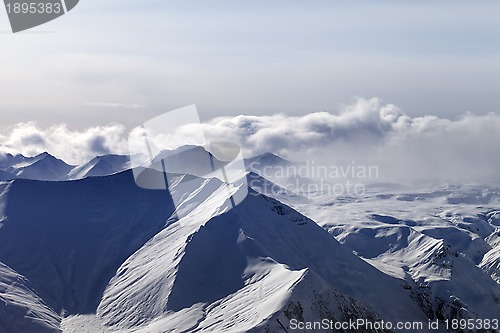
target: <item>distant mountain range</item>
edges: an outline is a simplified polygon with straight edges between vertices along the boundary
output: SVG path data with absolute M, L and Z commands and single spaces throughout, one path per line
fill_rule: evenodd
M 18 178 L 51 181 L 75 180 L 90 177 L 106 176 L 126 170 L 130 168 L 129 157 L 124 155 L 106 155 L 95 157 L 90 161 L 82 165 L 76 166 L 70 165 L 46 152 L 33 157 L 26 157 L 22 155 L 15 155 L 7 154 L 4 158 L 0 160 L 0 180 L 6 180 Z
M 13 175 L 9 177 L 16 178 L 44 180 L 66 180 L 68 174 L 73 168 L 73 167 L 47 153 L 43 153 L 33 157 L 27 157 L 20 155 L 15 155 L 15 156 L 8 154 L 0 161 L 0 170 Z
M 32 157 L 26 157 L 20 154 L 16 155 L 6 154 L 4 158 L 0 160 L 0 180 L 10 180 L 18 178 L 51 181 L 59 181 L 83 179 L 89 177 L 100 177 L 114 174 L 131 169 L 130 156 L 113 154 L 98 156 L 87 162 L 81 165 L 70 165 L 46 152 Z M 166 151 L 159 154 L 155 159 L 160 159 L 168 155 L 170 164 L 166 164 L 167 172 L 195 174 L 202 173 L 200 169 L 209 153 L 203 147 L 189 146 L 184 146 L 182 158 L 174 159 L 175 151 Z M 289 162 L 272 153 L 265 153 L 245 160 L 245 164 L 250 168 L 257 170 L 259 167 L 285 165 Z M 220 168 L 224 163 L 214 158 L 215 163 L 214 168 Z

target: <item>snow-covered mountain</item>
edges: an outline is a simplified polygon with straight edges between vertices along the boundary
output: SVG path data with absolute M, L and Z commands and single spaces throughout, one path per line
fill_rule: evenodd
M 126 155 L 109 154 L 98 156 L 89 161 L 77 166 L 70 165 L 46 152 L 33 157 L 26 157 L 20 154 L 16 155 L 6 154 L 0 160 L 0 180 L 11 180 L 17 178 L 54 181 L 73 180 L 83 179 L 89 177 L 96 177 L 107 176 L 131 169 L 130 156 Z M 165 167 L 168 173 L 184 173 L 201 176 L 206 174 L 214 168 L 218 169 L 226 165 L 215 157 L 209 158 L 211 154 L 203 147 L 186 145 L 173 150 L 163 150 L 150 162 L 157 165 L 161 159 L 166 159 Z M 285 166 L 292 163 L 271 153 L 266 153 L 244 160 L 245 164 L 249 170 L 258 170 L 267 167 Z
M 6 171 L 0 170 L 0 181 L 11 180 L 12 180 L 18 177 L 17 176 L 11 173 Z
M 68 174 L 74 167 L 55 157 L 45 152 L 33 157 L 27 157 L 20 155 L 6 155 L 4 159 L 0 161 L 0 171 L 4 171 L 0 175 L 4 180 L 9 179 L 8 175 L 11 174 L 18 178 L 57 181 L 67 179 Z M 6 172 L 8 176 L 4 176 Z
M 71 182 L 44 182 L 20 179 L 0 185 L 0 217 L 0 261 L 29 279 L 35 288 L 57 313 L 61 311 L 72 313 L 92 311 L 99 303 L 99 294 L 104 288 L 106 282 L 123 261 L 163 228 L 166 219 L 171 215 L 173 208 L 166 191 L 146 191 L 136 187 L 129 173 L 122 173 L 112 177 L 92 178 Z
M 495 230 L 489 236 L 485 238 L 485 242 L 492 248 L 488 252 L 484 254 L 479 265 L 483 270 L 490 274 L 493 279 L 499 283 L 500 283 L 500 211 L 495 210 L 486 214 L 485 216 L 490 225 L 494 226 Z
M 253 171 L 260 170 L 265 167 L 269 167 L 284 166 L 292 164 L 292 162 L 282 158 L 275 154 L 268 152 L 245 159 L 245 163 L 248 169 L 250 169 Z
M 46 333 L 58 331 L 60 324 L 60 317 L 37 295 L 28 279 L 11 269 L 11 268 L 0 262 L 0 302 L 0 332 L 4 333 L 15 332 L 37 332 Z
M 347 320 L 346 311 L 355 316 L 395 320 L 400 317 L 409 320 L 425 320 L 425 316 L 402 285 L 403 281 L 385 275 L 353 254 L 312 221 L 277 201 L 253 192 L 238 207 L 226 212 L 230 205 L 228 190 L 217 179 L 203 181 L 200 186 L 217 187 L 215 191 L 201 192 L 203 204 L 182 219 L 171 223 L 124 263 L 108 286 L 96 313 L 108 326 L 126 331 L 141 326 L 144 332 L 184 330 L 206 332 L 279 331 L 277 319 L 286 326 L 292 318 L 299 319 L 292 313 L 284 313 L 288 307 L 311 305 L 301 316 L 310 320 L 321 317 L 322 313 L 330 313 L 329 319 Z M 394 297 L 394 304 L 378 304 L 380 299 L 388 294 Z M 149 299 L 148 304 L 140 302 L 144 299 Z
M 33 157 L 26 157 L 22 155 L 14 155 L 6 154 L 0 161 L 0 180 L 11 180 L 16 178 L 40 180 L 53 181 L 75 180 L 90 177 L 106 176 L 130 169 L 130 157 L 126 155 L 119 155 L 111 154 L 98 156 L 87 162 L 77 166 L 70 165 L 46 152 Z
M 53 181 L 59 181 L 83 179 L 89 177 L 100 177 L 114 174 L 131 169 L 131 159 L 129 155 L 125 155 L 109 154 L 95 157 L 91 160 L 80 165 L 74 166 L 70 165 L 46 152 L 33 157 L 26 157 L 22 155 L 16 155 L 6 154 L 0 161 L 0 180 L 11 180 L 16 178 Z M 177 149 L 162 151 L 149 162 L 152 164 L 159 164 L 159 161 L 163 159 L 168 160 L 165 164 L 167 173 L 183 173 L 197 175 L 204 175 L 210 172 L 213 168 L 217 169 L 228 164 L 220 161 L 208 152 L 204 147 L 194 146 L 183 146 Z
M 407 281 L 406 286 L 430 318 L 448 318 L 460 313 L 466 318 L 499 318 L 500 305 L 498 277 L 499 259 L 499 238 L 495 207 L 500 205 L 500 193 L 496 187 L 480 185 L 468 186 L 446 186 L 418 192 L 411 192 L 403 186 L 391 186 L 376 186 L 376 191 L 370 190 L 362 197 L 332 197 L 310 196 L 306 198 L 281 196 L 280 198 L 321 225 L 343 244 L 354 251 L 358 256 L 387 274 Z
M 90 161 L 74 168 L 70 171 L 67 178 L 70 180 L 81 179 L 88 177 L 94 177 L 111 175 L 120 172 L 130 169 L 130 157 L 126 155 L 107 154 L 107 155 L 97 156 Z
M 173 330 L 183 325 L 191 331 L 220 331 L 278 330 L 277 318 L 285 326 L 294 318 L 310 319 L 319 318 L 325 313 L 338 320 L 352 317 L 394 320 L 401 317 L 410 320 L 424 320 L 425 316 L 402 285 L 402 281 L 382 273 L 353 254 L 312 221 L 277 201 L 253 192 L 240 205 L 229 211 L 230 195 L 239 189 L 229 188 L 217 179 L 199 179 L 200 190 L 194 199 L 203 203 L 181 220 L 170 217 L 173 210 L 165 191 L 147 191 L 135 187 L 130 171 L 106 177 L 90 178 L 73 182 L 44 182 L 28 180 L 18 180 L 1 184 L 0 199 L 2 209 L 0 261 L 7 267 L 8 275 L 19 274 L 32 286 L 24 304 L 12 304 L 30 312 L 50 310 L 45 319 L 39 321 L 24 317 L 23 311 L 13 320 L 48 329 L 64 316 L 88 315 L 64 319 L 64 327 L 81 320 L 126 332 L 137 329 L 147 332 L 161 332 Z M 377 301 L 389 293 L 394 296 L 394 304 L 380 305 Z M 12 290 L 5 287 L 0 291 L 10 298 Z M 311 305 L 299 314 L 294 308 Z
M 412 192 L 406 187 L 382 184 L 371 186 L 363 197 L 300 196 L 253 172 L 248 174 L 248 185 L 253 188 L 243 202 L 231 209 L 231 197 L 244 189 L 221 182 L 218 178 L 200 178 L 187 175 L 172 175 L 173 179 L 189 177 L 190 188 L 182 187 L 183 181 L 172 182 L 170 190 L 147 190 L 137 187 L 131 170 L 93 177 L 90 168 L 80 168 L 80 180 L 52 182 L 22 179 L 0 181 L 0 332 L 261 332 L 291 332 L 292 322 L 316 322 L 324 319 L 340 322 L 359 319 L 397 323 L 401 321 L 426 323 L 430 320 L 461 319 L 495 319 L 500 312 L 499 255 L 499 192 L 495 187 L 473 186 L 452 186 Z M 175 210 L 170 193 L 186 191 Z M 119 165 L 123 158 L 112 156 L 110 164 Z M 207 155 L 201 148 L 190 152 L 198 156 Z M 88 165 L 95 166 L 107 158 L 103 157 Z M 377 331 L 360 327 L 361 332 Z M 426 325 L 420 331 L 432 331 Z
M 26 161 L 28 158 L 20 154 L 15 155 L 9 154 L 0 154 L 0 169 L 5 169 L 10 167 L 16 164 L 18 164 Z

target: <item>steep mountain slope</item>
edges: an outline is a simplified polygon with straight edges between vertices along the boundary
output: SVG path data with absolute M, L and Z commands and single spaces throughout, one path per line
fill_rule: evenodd
M 17 273 L 7 266 L 0 262 L 0 333 L 27 332 L 51 333 L 58 332 L 61 319 L 53 310 L 48 307 L 45 303 L 33 290 L 28 280 L 23 276 Z
M 293 163 L 280 157 L 270 152 L 258 155 L 245 159 L 245 164 L 247 168 L 253 171 L 257 171 L 264 167 L 268 167 L 287 166 Z
M 21 155 L 17 155 L 15 156 L 9 155 L 2 161 L 0 161 L 0 169 L 15 175 L 18 178 L 42 180 L 49 180 L 54 181 L 66 179 L 69 173 L 74 167 L 67 164 L 63 161 L 45 152 L 34 157 L 25 157 Z
M 34 332 L 108 332 L 278 332 L 291 329 L 292 321 L 350 320 L 427 322 L 428 319 L 475 318 L 493 318 L 500 313 L 500 286 L 490 278 L 496 274 L 497 218 L 492 207 L 479 206 L 471 210 L 468 203 L 449 203 L 449 199 L 471 202 L 486 199 L 491 206 L 496 204 L 494 192 L 446 190 L 433 193 L 387 193 L 368 195 L 366 201 L 345 197 L 321 201 L 288 194 L 278 186 L 253 173 L 249 174 L 249 184 L 296 207 L 323 224 L 331 233 L 283 203 L 253 191 L 232 210 L 231 197 L 239 194 L 245 188 L 225 184 L 216 178 L 207 179 L 184 175 L 171 175 L 171 191 L 145 190 L 136 186 L 131 170 L 112 175 L 67 182 L 48 182 L 18 179 L 0 184 L 0 297 L 7 306 L 0 310 L 0 321 L 6 331 L 13 330 L 4 323 L 15 321 L 16 333 Z M 172 193 L 179 199 L 174 211 Z
M 135 186 L 131 173 L 127 172 L 106 178 L 89 178 L 81 181 L 67 182 L 44 182 L 28 180 L 18 180 L 0 185 L 0 261 L 27 278 L 44 301 L 57 313 L 90 313 L 95 311 L 107 282 L 125 259 L 163 228 L 166 219 L 171 215 L 173 208 L 166 191 L 146 191 Z
M 457 317 L 462 318 L 494 318 L 500 311 L 500 288 L 488 275 L 479 268 L 468 258 L 454 249 L 447 241 L 430 237 L 416 231 L 410 227 L 373 226 L 369 228 L 359 229 L 345 236 L 341 241 L 382 271 L 390 275 L 406 279 L 407 283 L 406 289 L 412 290 L 414 297 L 420 301 L 422 306 L 431 319 L 437 318 L 441 319 Z M 456 304 L 460 304 L 460 311 L 454 314 L 452 309 Z
M 12 173 L 1 170 L 0 171 L 0 181 L 12 180 L 18 177 L 15 176 L 17 175 L 12 174 Z
M 0 211 L 2 217 L 0 231 L 0 260 L 8 266 L 8 274 L 22 274 L 29 282 L 32 293 L 24 297 L 40 313 L 42 325 L 52 329 L 59 319 L 55 313 L 64 315 L 63 327 L 79 327 L 78 320 L 91 327 L 107 327 L 124 331 L 163 332 L 183 327 L 189 331 L 227 332 L 277 330 L 278 318 L 282 325 L 288 325 L 291 319 L 314 319 L 325 315 L 340 320 L 356 318 L 425 320 L 425 316 L 402 285 L 402 280 L 387 276 L 354 255 L 313 222 L 277 201 L 253 192 L 239 205 L 230 211 L 230 196 L 241 190 L 224 184 L 217 179 L 199 179 L 199 190 L 186 197 L 182 205 L 196 207 L 182 219 L 169 218 L 173 210 L 165 191 L 147 191 L 136 187 L 129 171 L 111 176 L 92 178 L 70 182 L 43 182 L 27 180 L 17 180 L 0 185 Z M 379 300 L 389 295 L 394 298 L 393 304 L 380 304 Z M 31 325 L 34 320 L 24 316 L 19 325 Z M 301 313 L 295 309 L 307 306 Z M 0 317 L 1 323 L 8 319 Z
M 479 265 L 484 271 L 491 275 L 491 276 L 496 282 L 500 284 L 500 212 L 496 211 L 487 214 L 489 221 L 495 226 L 497 226 L 494 232 L 489 236 L 485 240 L 491 248 L 483 257 Z
M 406 287 L 430 318 L 497 318 L 500 311 L 500 286 L 491 279 L 497 279 L 500 264 L 495 213 L 500 202 L 499 191 L 493 186 L 449 186 L 428 191 L 411 192 L 403 187 L 397 188 L 391 185 L 388 189 L 377 187 L 376 192 L 370 190 L 362 196 L 346 196 L 320 195 L 304 197 L 297 195 L 291 199 L 284 196 L 280 198 L 325 227 L 334 237 L 354 251 L 357 255 L 387 274 L 407 281 Z
M 285 326 L 294 316 L 290 310 L 287 317 L 284 312 L 292 302 L 313 302 L 315 292 L 305 296 L 305 289 L 317 290 L 317 296 L 338 300 L 323 304 L 323 312 L 340 319 L 346 319 L 338 308 L 340 303 L 346 303 L 343 309 L 354 308 L 360 317 L 425 321 L 426 317 L 403 287 L 403 281 L 383 274 L 348 251 L 312 221 L 276 201 L 252 192 L 237 208 L 225 212 L 230 204 L 227 189 L 222 187 L 205 199 L 202 204 L 184 218 L 172 223 L 125 262 L 107 287 L 97 313 L 106 324 L 125 331 L 140 327 L 146 332 L 181 330 L 212 332 L 233 332 L 274 327 L 278 317 Z M 302 314 L 305 320 L 321 316 L 318 303 L 316 311 L 307 311 Z M 391 297 L 392 304 L 379 304 L 382 297 Z M 141 299 L 148 299 L 148 304 L 140 304 Z M 189 321 L 181 320 L 187 316 L 192 317 Z M 177 326 L 181 323 L 187 326 L 181 328 Z
M 3 170 L 13 166 L 14 165 L 24 162 L 26 162 L 29 158 L 24 156 L 20 154 L 15 155 L 9 154 L 0 154 L 0 169 L 2 169 Z
M 120 172 L 124 171 L 130 168 L 130 160 L 129 156 L 123 155 L 119 155 L 107 154 L 109 155 L 98 156 L 94 158 L 90 161 L 82 165 L 76 167 L 72 169 L 67 178 L 71 180 L 81 179 L 88 177 L 105 176 L 114 174 Z
M 279 186 L 282 190 L 281 192 L 286 192 L 287 196 L 300 195 L 303 199 L 309 195 L 314 196 L 320 195 L 327 190 L 331 189 L 335 186 L 335 182 L 326 181 L 317 177 L 321 174 L 320 170 L 316 176 L 308 163 L 291 162 L 271 153 L 265 153 L 245 160 L 247 171 L 258 176 L 254 178 L 255 187 L 259 188 L 261 185 L 256 183 L 260 180 L 274 184 L 267 189 L 261 188 L 259 192 L 275 197 L 272 192 L 281 191 L 273 187 Z M 272 191 L 269 193 L 265 192 L 268 190 Z

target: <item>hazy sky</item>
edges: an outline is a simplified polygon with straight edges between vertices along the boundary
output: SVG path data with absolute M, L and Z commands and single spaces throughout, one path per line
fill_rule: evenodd
M 444 118 L 456 119 L 467 110 L 479 115 L 500 111 L 500 1 L 469 2 L 453 1 L 245 1 L 81 0 L 79 5 L 67 15 L 24 34 L 11 34 L 5 10 L 0 8 L 0 129 L 19 122 L 35 121 L 42 125 L 67 123 L 70 128 L 81 129 L 89 125 L 105 125 L 113 122 L 133 126 L 155 115 L 190 104 L 196 104 L 203 119 L 241 114 L 268 115 L 283 112 L 293 116 L 322 111 L 337 113 L 341 104 L 352 104 L 355 96 L 367 98 L 376 97 L 402 108 L 410 117 L 431 114 Z

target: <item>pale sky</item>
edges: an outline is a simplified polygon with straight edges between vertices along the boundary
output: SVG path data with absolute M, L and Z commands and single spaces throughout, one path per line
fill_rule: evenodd
M 322 111 L 337 113 L 340 104 L 351 104 L 356 96 L 366 98 L 378 97 L 401 108 L 410 116 L 435 115 L 453 120 L 468 111 L 478 115 L 500 112 L 500 1 L 469 2 L 457 1 L 241 1 L 81 0 L 78 6 L 61 18 L 22 34 L 11 34 L 5 10 L 0 8 L 0 129 L 19 122 L 35 121 L 43 125 L 66 123 L 73 129 L 112 123 L 134 126 L 158 114 L 187 105 L 196 104 L 202 119 L 243 114 L 268 115 L 283 112 L 293 116 Z

